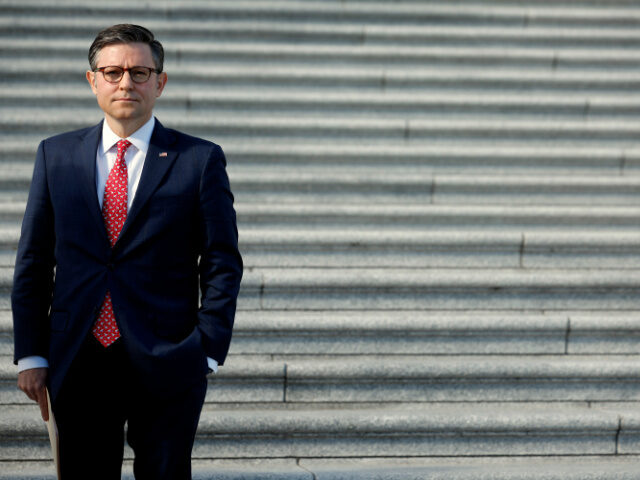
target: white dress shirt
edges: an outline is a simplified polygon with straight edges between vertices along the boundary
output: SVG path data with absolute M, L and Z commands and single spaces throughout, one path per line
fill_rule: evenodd
M 130 209 L 137 190 L 155 123 L 155 118 L 153 117 L 127 139 L 132 145 L 126 150 L 124 159 L 127 166 L 128 180 L 128 194 L 127 209 Z M 122 139 L 113 132 L 106 121 L 103 121 L 102 138 L 98 145 L 96 157 L 96 186 L 100 208 L 102 207 L 106 184 L 109 173 L 115 163 L 117 155 L 117 142 Z M 18 368 L 19 372 L 27 369 L 49 367 L 47 359 L 39 356 L 29 356 L 18 360 Z M 213 359 L 207 356 L 208 365 L 210 369 L 217 373 L 219 364 Z

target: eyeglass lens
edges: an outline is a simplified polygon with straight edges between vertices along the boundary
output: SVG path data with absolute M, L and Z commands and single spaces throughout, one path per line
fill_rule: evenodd
M 105 80 L 112 83 L 116 83 L 120 81 L 124 75 L 125 69 L 117 66 L 109 66 L 102 70 Z M 133 82 L 138 83 L 144 83 L 149 79 L 152 69 L 140 66 L 141 67 L 133 67 L 128 70 Z

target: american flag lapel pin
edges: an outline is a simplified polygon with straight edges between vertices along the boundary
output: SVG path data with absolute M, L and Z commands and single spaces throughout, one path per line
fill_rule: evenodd
M 167 152 L 161 152 L 159 155 L 159 157 L 167 157 Z

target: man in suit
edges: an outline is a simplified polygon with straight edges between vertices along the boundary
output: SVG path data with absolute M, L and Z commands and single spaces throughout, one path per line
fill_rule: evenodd
M 140 26 L 125 24 L 107 28 L 98 34 L 89 51 L 90 70 L 85 75 L 106 118 L 99 125 L 46 139 L 39 145 L 17 256 L 12 297 L 16 362 L 19 367 L 18 387 L 39 404 L 43 418 L 47 418 L 45 386 L 49 389 L 59 430 L 62 479 L 120 479 L 126 421 L 127 439 L 135 454 L 134 472 L 137 479 L 191 479 L 191 451 L 207 385 L 206 375 L 224 362 L 229 346 L 243 264 L 238 251 L 236 221 L 223 152 L 216 144 L 163 127 L 151 113 L 168 80 L 163 70 L 163 48 L 150 31 Z

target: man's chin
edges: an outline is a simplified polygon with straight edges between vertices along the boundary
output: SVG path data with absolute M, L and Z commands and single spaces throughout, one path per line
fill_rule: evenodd
M 134 108 L 121 108 L 114 112 L 113 111 L 112 118 L 119 120 L 130 120 L 137 117 L 141 116 L 139 111 Z
M 112 110 L 114 114 L 119 113 L 124 114 L 128 114 L 131 112 L 139 112 L 140 106 L 139 102 L 131 101 L 117 101 L 112 104 Z

